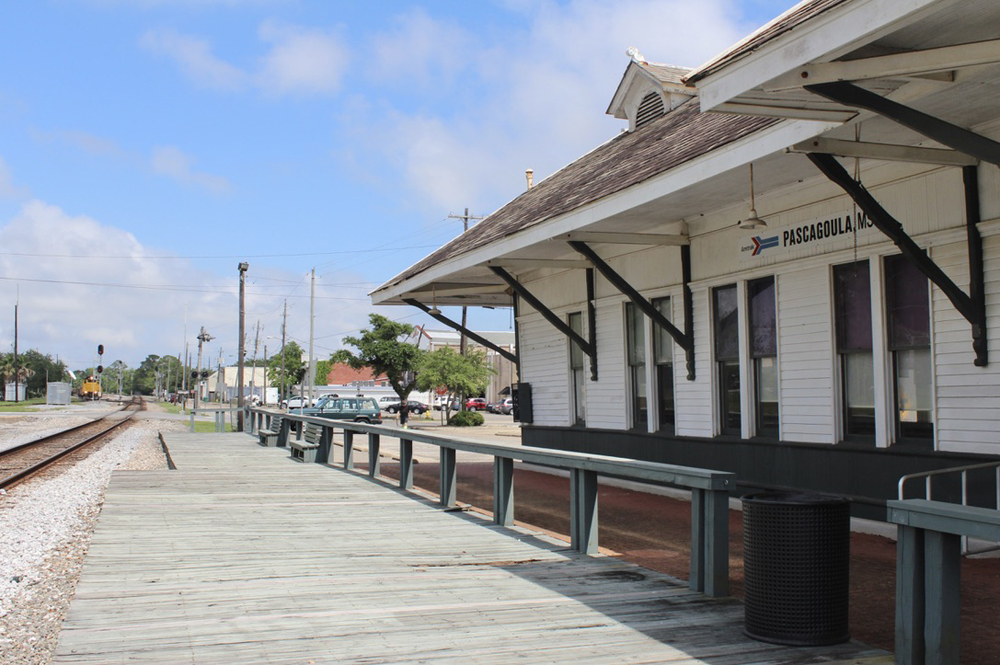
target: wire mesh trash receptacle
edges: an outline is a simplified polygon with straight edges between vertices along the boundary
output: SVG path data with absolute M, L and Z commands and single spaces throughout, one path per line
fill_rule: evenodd
M 848 640 L 850 514 L 848 502 L 842 498 L 805 494 L 781 493 L 759 493 L 743 496 L 745 604 L 744 634 L 756 640 L 787 645 L 812 646 L 837 644 Z

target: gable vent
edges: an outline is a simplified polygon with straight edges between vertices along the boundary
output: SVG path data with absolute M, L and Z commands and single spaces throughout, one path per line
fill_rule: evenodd
M 665 113 L 665 109 L 662 96 L 655 92 L 651 92 L 643 98 L 638 107 L 635 124 L 635 128 L 637 129 L 661 116 Z

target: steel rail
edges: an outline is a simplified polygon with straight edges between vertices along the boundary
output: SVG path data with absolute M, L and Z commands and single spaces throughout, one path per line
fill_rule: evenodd
M 131 403 L 113 413 L 119 413 L 133 406 L 137 406 L 136 411 L 102 431 L 64 449 L 55 454 L 0 480 L 0 489 L 5 489 L 50 466 L 62 458 L 105 436 L 130 421 L 133 416 L 141 410 L 141 401 Z M 37 445 L 42 442 L 64 435 L 103 420 L 105 417 L 80 426 L 73 427 L 58 433 L 29 442 L 3 452 L 7 453 L 12 450 L 20 450 L 31 445 Z

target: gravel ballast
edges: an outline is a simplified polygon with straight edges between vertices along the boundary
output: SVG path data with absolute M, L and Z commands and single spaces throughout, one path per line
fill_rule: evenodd
M 140 421 L 65 472 L 23 482 L 0 498 L 0 663 L 49 663 L 57 643 L 61 622 L 67 613 L 112 472 L 117 469 L 166 469 L 167 465 L 158 437 L 158 431 L 184 431 L 184 424 L 176 421 Z M 62 416 L 54 429 L 51 419 L 26 417 L 9 423 L 0 432 L 0 450 L 9 446 L 9 440 L 28 440 L 37 438 L 47 431 L 62 429 L 77 424 L 75 416 Z

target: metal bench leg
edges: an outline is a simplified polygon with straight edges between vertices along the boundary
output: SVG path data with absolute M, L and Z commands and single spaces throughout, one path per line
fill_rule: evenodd
M 456 452 L 454 449 L 440 447 L 440 478 L 439 480 L 440 504 L 447 507 L 452 507 L 457 505 L 456 487 L 457 483 L 457 475 Z
M 571 506 L 571 538 L 572 546 L 575 551 L 587 554 L 595 554 L 598 550 L 598 489 L 597 474 L 592 471 L 580 469 L 571 469 Z
M 413 489 L 413 444 L 411 440 L 404 439 L 400 439 L 400 479 L 399 484 L 400 488 L 408 490 Z
M 333 432 L 332 428 L 323 427 L 321 431 L 322 433 L 319 442 L 319 447 L 316 452 L 315 461 L 322 464 L 329 464 L 332 460 L 332 444 Z
M 692 493 L 692 539 L 690 565 L 689 588 L 713 597 L 722 597 L 728 595 L 729 560 L 728 495 L 727 491 L 695 489 Z
M 494 496 L 493 501 L 494 523 L 504 526 L 512 526 L 514 522 L 513 481 L 513 459 L 500 457 L 494 457 Z

